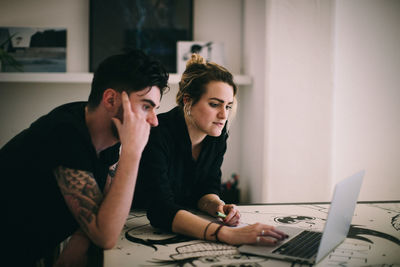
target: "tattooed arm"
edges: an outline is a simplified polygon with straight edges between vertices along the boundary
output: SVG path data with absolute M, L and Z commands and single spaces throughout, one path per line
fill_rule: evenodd
M 117 162 L 109 168 L 109 172 L 108 175 L 104 189 L 104 195 L 108 195 L 107 194 L 111 186 L 113 178 L 115 177 L 116 170 L 118 165 L 118 162 Z
M 92 173 L 86 171 L 69 169 L 61 166 L 55 169 L 55 175 L 59 186 L 69 208 L 85 233 L 96 245 L 105 249 L 111 249 L 116 243 L 130 210 L 141 156 L 143 150 L 147 142 L 150 130 L 150 125 L 147 121 L 146 117 L 139 113 L 134 113 L 131 108 L 131 104 L 127 94 L 123 91 L 122 95 L 123 117 L 123 122 L 116 118 L 112 118 L 119 134 L 121 145 L 121 149 L 118 167 L 115 172 L 115 176 L 112 182 L 112 186 L 108 186 L 107 193 L 104 198 L 94 178 Z M 146 101 L 140 101 L 140 105 L 148 105 Z M 142 111 L 147 110 L 143 106 Z
M 66 267 L 71 266 L 78 267 L 82 267 L 86 266 L 88 259 L 88 255 L 87 253 L 91 242 L 88 236 L 80 229 L 74 233 L 69 240 L 66 246 L 61 253 L 56 262 L 54 266 L 57 267 Z M 80 202 L 79 193 L 75 193 L 75 197 L 73 192 L 69 193 L 66 185 L 63 181 L 58 179 L 60 187 L 63 191 L 64 196 L 69 196 L 64 199 L 72 199 L 76 198 L 76 202 Z M 110 167 L 109 172 L 104 190 L 104 195 L 106 195 L 110 187 L 112 182 L 112 178 L 114 178 L 117 165 L 117 163 Z M 56 176 L 61 178 L 59 172 L 56 172 Z M 75 191 L 79 192 L 79 189 Z M 97 208 L 94 209 L 97 210 Z
M 100 246 L 105 247 L 102 240 L 102 233 L 103 229 L 99 227 L 98 223 L 100 219 L 99 217 L 99 213 L 103 199 L 103 195 L 94 178 L 92 173 L 78 170 L 71 169 L 60 166 L 54 171 L 60 189 L 71 212 L 79 224 L 83 232 L 96 244 Z M 116 165 L 111 166 L 104 191 L 105 195 L 110 191 L 112 180 L 115 176 L 117 163 Z M 121 230 L 119 228 L 118 235 Z

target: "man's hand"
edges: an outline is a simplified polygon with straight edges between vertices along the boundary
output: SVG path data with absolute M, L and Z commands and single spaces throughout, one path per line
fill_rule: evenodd
M 144 149 L 147 143 L 149 137 L 150 129 L 150 124 L 145 120 L 147 119 L 139 114 L 133 112 L 129 98 L 126 92 L 122 92 L 123 121 L 122 123 L 118 118 L 112 118 L 113 121 L 117 129 L 119 134 L 122 147 L 127 152 L 140 156 Z

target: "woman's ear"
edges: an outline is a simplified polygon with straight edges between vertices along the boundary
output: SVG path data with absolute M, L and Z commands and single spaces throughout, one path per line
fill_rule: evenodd
M 191 115 L 192 100 L 190 96 L 186 94 L 183 97 L 183 105 L 184 103 L 183 109 L 185 114 L 190 117 Z
M 183 99 L 183 104 L 186 105 L 190 104 L 192 100 L 190 96 L 188 94 L 184 94 Z

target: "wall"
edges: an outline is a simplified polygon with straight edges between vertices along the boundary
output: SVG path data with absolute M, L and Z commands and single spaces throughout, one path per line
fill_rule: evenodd
M 266 116 L 267 124 L 266 154 L 265 163 L 267 170 L 266 176 L 268 181 L 267 191 L 262 201 L 280 202 L 329 200 L 329 193 L 330 167 L 331 157 L 330 153 L 332 106 L 332 36 L 333 10 L 331 1 L 267 1 L 267 40 L 266 51 L 267 55 L 266 86 L 268 93 L 266 100 L 267 106 Z
M 67 72 L 88 72 L 89 52 L 88 48 L 89 40 L 88 16 L 89 10 L 88 0 L 80 1 L 82 0 L 59 1 L 45 0 L 36 1 L 22 0 L 15 1 L 7 0 L 0 1 L 0 26 L 11 26 L 52 27 L 63 27 L 67 28 Z M 2 125 L 0 137 L 0 146 L 4 145 L 7 141 L 17 133 L 31 124 L 34 120 L 48 112 L 53 108 L 61 104 L 72 101 L 86 100 L 90 90 L 90 84 L 68 84 L 46 83 L 0 83 L 0 125 Z
M 400 157 L 400 80 L 400 1 L 356 0 L 319 1 L 315 0 L 265 0 L 265 20 L 258 18 L 258 23 L 265 23 L 265 48 L 259 54 L 266 59 L 258 65 L 264 72 L 266 78 L 264 84 L 255 84 L 253 89 L 264 101 L 264 142 L 263 164 L 257 167 L 264 175 L 261 189 L 253 186 L 258 193 L 250 195 L 250 202 L 328 201 L 336 182 L 362 169 L 367 170 L 359 200 L 382 200 L 399 199 L 400 177 L 399 161 Z M 245 23 L 252 23 L 252 12 L 245 11 Z M 247 0 L 246 4 L 254 10 L 254 3 L 264 10 L 264 6 Z M 257 42 L 262 39 L 262 35 L 258 35 Z
M 335 24 L 335 59 L 334 80 L 335 84 L 334 97 L 334 118 L 332 175 L 335 181 L 359 169 L 365 168 L 366 174 L 360 199 L 365 200 L 378 199 L 383 200 L 396 199 L 400 198 L 400 104 L 400 1 L 393 0 L 377 1 L 343 1 L 336 1 L 335 10 L 336 17 Z

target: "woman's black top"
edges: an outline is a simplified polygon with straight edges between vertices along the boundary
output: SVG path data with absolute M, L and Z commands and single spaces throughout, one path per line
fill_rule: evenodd
M 168 112 L 158 115 L 159 126 L 152 129 L 148 143 L 143 153 L 140 166 L 138 179 L 136 187 L 133 208 L 145 205 L 147 209 L 147 216 L 153 226 L 170 231 L 174 217 L 179 210 L 197 208 L 197 201 L 206 194 L 219 194 L 221 183 L 221 166 L 226 148 L 226 140 L 228 136 L 225 128 L 219 137 L 208 136 L 204 139 L 198 160 L 193 160 L 190 138 L 181 108 L 176 107 Z

